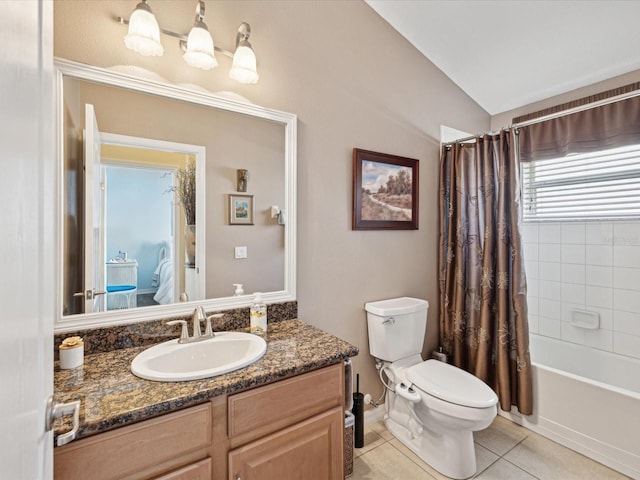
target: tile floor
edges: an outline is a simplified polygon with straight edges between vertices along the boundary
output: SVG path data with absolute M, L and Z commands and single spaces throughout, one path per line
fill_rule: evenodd
M 629 478 L 586 457 L 545 438 L 502 417 L 498 416 L 491 426 L 485 430 L 474 433 L 477 464 L 476 478 L 480 480 L 597 480 L 607 479 L 616 480 Z M 364 430 L 364 448 L 354 449 L 354 471 L 349 480 L 418 480 L 449 479 L 434 470 L 388 432 L 380 421 Z

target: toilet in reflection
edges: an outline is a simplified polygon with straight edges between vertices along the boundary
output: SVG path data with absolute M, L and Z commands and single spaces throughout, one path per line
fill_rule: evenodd
M 473 433 L 489 426 L 497 414 L 497 397 L 493 390 L 478 378 L 454 366 L 435 360 L 423 360 L 421 354 L 427 321 L 428 301 L 419 299 L 403 297 L 366 303 L 370 352 L 377 360 L 381 378 L 387 375 L 384 424 L 390 432 L 428 464 L 446 476 L 456 479 L 466 479 L 476 474 L 476 461 L 474 448 Z

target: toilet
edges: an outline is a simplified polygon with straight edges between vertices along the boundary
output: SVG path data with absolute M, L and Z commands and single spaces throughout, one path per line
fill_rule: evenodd
M 487 428 L 496 416 L 498 399 L 493 390 L 478 378 L 454 366 L 435 360 L 423 360 L 421 356 L 427 319 L 428 302 L 421 299 L 403 297 L 366 303 L 370 353 L 376 358 L 381 379 L 387 376 L 386 387 L 384 424 L 391 433 L 427 463 L 444 475 L 456 479 L 466 479 L 476 474 L 476 462 L 472 432 Z

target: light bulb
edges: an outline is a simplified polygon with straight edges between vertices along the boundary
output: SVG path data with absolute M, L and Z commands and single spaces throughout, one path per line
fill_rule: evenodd
M 218 64 L 214 54 L 214 45 L 213 40 L 206 26 L 203 22 L 196 22 L 189 34 L 187 40 L 186 50 L 183 56 L 186 63 L 191 66 L 205 70 L 215 68 Z
M 248 84 L 256 84 L 259 78 L 256 67 L 256 57 L 250 45 L 245 41 L 238 46 L 234 55 L 232 66 L 229 77 L 241 83 Z
M 160 41 L 160 32 L 158 24 L 149 6 L 148 6 L 145 1 L 138 4 L 133 12 L 129 21 L 129 26 L 128 33 L 124 39 L 126 47 L 144 56 L 162 56 L 164 51 Z

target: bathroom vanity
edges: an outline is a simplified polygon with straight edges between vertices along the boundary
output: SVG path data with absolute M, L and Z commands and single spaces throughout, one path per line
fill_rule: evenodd
M 357 348 L 320 330 L 297 320 L 286 320 L 269 325 L 266 355 L 248 368 L 212 378 L 187 382 L 154 382 L 136 378 L 129 370 L 130 362 L 144 347 L 134 347 L 86 356 L 83 368 L 55 372 L 56 402 L 78 397 L 82 400 L 81 423 L 77 440 L 53 450 L 55 479 L 223 479 L 262 480 L 294 478 L 317 479 L 343 479 L 345 381 L 343 359 L 357 354 Z

